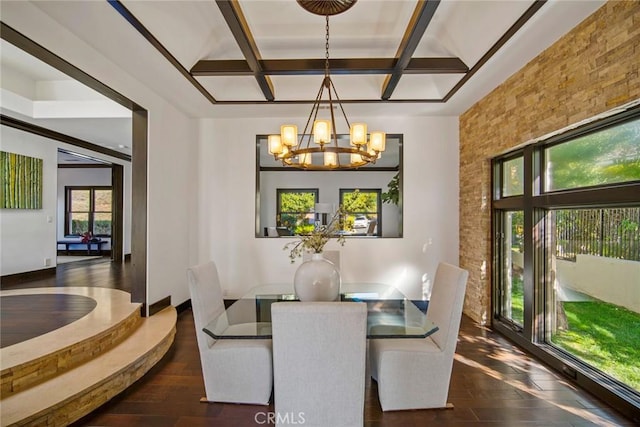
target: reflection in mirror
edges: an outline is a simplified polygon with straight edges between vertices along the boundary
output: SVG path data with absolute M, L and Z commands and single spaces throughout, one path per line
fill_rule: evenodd
M 340 204 L 349 212 L 347 219 L 349 236 L 384 237 L 402 237 L 402 134 L 387 134 L 385 151 L 375 164 L 369 164 L 353 170 L 313 171 L 285 167 L 268 152 L 267 135 L 256 135 L 256 237 L 274 237 L 289 236 L 306 232 L 327 223 Z M 348 139 L 350 135 L 338 135 L 339 139 Z

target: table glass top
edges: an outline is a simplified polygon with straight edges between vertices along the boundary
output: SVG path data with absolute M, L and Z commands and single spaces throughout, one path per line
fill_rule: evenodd
M 387 285 L 368 283 L 341 284 L 341 301 L 351 301 L 367 303 L 367 338 L 423 338 L 437 331 L 437 326 L 427 320 L 426 315 L 415 303 L 408 299 L 397 289 Z M 254 288 L 227 308 L 219 317 L 208 324 L 203 330 L 215 339 L 271 339 L 271 303 L 283 301 L 297 301 L 292 285 L 264 285 Z

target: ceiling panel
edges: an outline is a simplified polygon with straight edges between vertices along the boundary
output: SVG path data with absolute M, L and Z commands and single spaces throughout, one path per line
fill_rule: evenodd
M 253 76 L 247 76 L 243 77 L 198 77 L 197 79 L 210 93 L 214 93 L 218 101 L 264 101 L 264 96 L 256 80 Z
M 498 40 L 535 1 L 529 0 L 499 1 L 449 1 L 443 0 L 435 15 L 431 24 L 427 29 L 422 41 L 416 49 L 415 56 L 429 56 L 433 50 L 433 44 L 437 42 L 441 45 L 443 50 L 461 59 L 471 68 Z
M 379 99 L 381 86 L 384 79 L 383 75 L 333 75 L 332 80 L 338 95 L 343 100 L 351 99 L 362 100 L 374 100 Z M 314 100 L 319 92 L 324 77 L 318 74 L 313 76 L 270 76 L 274 84 L 276 97 L 281 100 Z M 328 99 L 326 89 L 323 98 Z
M 416 1 L 390 1 L 360 0 L 352 8 L 341 14 L 330 17 L 330 56 L 335 58 L 356 57 L 394 57 L 416 4 Z M 295 58 L 324 58 L 325 40 L 325 18 L 306 11 L 294 1 L 248 1 L 239 2 L 262 57 L 272 59 Z
M 390 99 L 394 100 L 415 99 L 438 100 L 443 98 L 460 80 L 464 76 L 460 74 L 420 75 L 410 75 L 404 74 Z
M 123 0 L 122 2 L 186 69 L 190 69 L 194 63 L 203 58 L 230 59 L 240 59 L 244 58 L 215 1 L 189 0 L 167 1 L 153 1 Z

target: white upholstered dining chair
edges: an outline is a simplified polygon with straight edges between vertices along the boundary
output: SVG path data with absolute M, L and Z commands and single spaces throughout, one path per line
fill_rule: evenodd
M 309 427 L 362 427 L 364 415 L 366 326 L 367 309 L 365 303 L 347 302 L 278 302 L 271 306 L 273 340 L 274 392 L 276 425 L 296 423 Z
M 454 356 L 461 318 L 468 272 L 450 264 L 440 263 L 438 266 L 427 311 L 427 319 L 435 324 L 440 329 L 425 339 L 372 339 L 369 344 L 371 371 L 372 377 L 377 380 L 379 400 L 383 411 L 394 410 L 436 408 L 443 408 L 447 406 L 447 399 Z
M 188 269 L 188 279 L 197 339 L 203 374 L 207 401 L 216 402 L 225 402 L 268 405 L 272 390 L 272 359 L 271 340 L 235 339 L 215 340 L 202 330 L 207 324 L 224 312 L 225 308 L 216 265 L 211 261 Z

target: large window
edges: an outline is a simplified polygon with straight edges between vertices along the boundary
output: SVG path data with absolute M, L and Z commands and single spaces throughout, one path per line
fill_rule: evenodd
M 277 212 L 276 223 L 278 227 L 286 227 L 291 234 L 304 234 L 314 230 L 315 222 L 315 206 L 318 201 L 318 189 L 277 189 Z
M 556 209 L 548 211 L 546 219 L 550 230 L 548 246 L 550 261 L 549 270 L 555 279 L 549 285 L 550 308 L 547 338 L 548 342 L 640 392 L 640 208 L 576 209 Z
M 348 228 L 352 230 L 352 235 L 380 235 L 382 217 L 380 213 L 381 205 L 381 189 L 340 189 L 340 203 L 348 214 L 346 219 Z
M 544 358 L 588 389 L 616 405 L 640 409 L 640 249 L 640 108 L 636 107 L 623 113 L 524 148 L 494 160 L 493 222 L 494 226 L 494 327 Z
M 89 232 L 96 236 L 101 236 L 106 237 L 111 236 L 112 216 L 112 187 L 84 187 L 68 186 L 64 188 L 66 193 L 65 234 L 76 234 L 80 235 Z
M 632 181 L 637 180 L 640 175 L 640 126 L 637 119 L 629 122 L 608 128 L 548 147 L 543 151 L 546 162 L 545 190 L 551 191 L 569 189 Z

